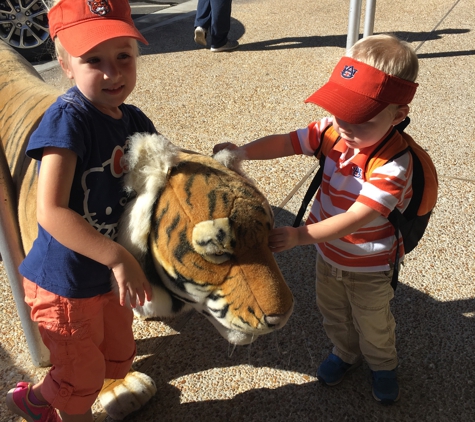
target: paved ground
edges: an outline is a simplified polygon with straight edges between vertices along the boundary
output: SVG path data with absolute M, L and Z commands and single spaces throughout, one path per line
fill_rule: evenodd
M 373 401 L 368 367 L 363 365 L 336 388 L 324 388 L 314 377 L 316 367 L 331 349 L 324 333 L 314 297 L 313 247 L 300 248 L 278 255 L 279 264 L 296 298 L 295 312 L 285 328 L 246 347 L 231 348 L 204 319 L 194 313 L 172 321 L 134 322 L 139 352 L 134 368 L 150 374 L 158 384 L 158 393 L 141 413 L 130 417 L 128 421 L 398 421 L 475 421 L 475 286 L 472 279 L 475 274 L 475 175 L 474 118 L 475 90 L 473 79 L 475 46 L 473 0 L 421 0 L 417 2 L 378 1 L 374 32 L 393 32 L 412 43 L 420 58 L 420 85 L 411 109 L 412 123 L 408 132 L 431 153 L 440 177 L 440 198 L 423 243 L 408 257 L 393 305 L 396 318 L 402 395 L 400 402 L 388 408 Z M 345 51 L 349 3 L 329 0 L 234 0 L 231 35 L 243 44 L 236 52 L 215 54 L 193 44 L 193 2 L 183 3 L 179 14 L 141 26 L 151 45 L 143 49 L 137 89 L 130 99 L 145 111 L 163 134 L 182 146 L 209 154 L 214 144 L 228 139 L 240 144 L 270 133 L 291 131 L 325 115 L 323 111 L 302 101 L 326 81 L 335 63 Z M 0 292 L 2 306 L 0 352 L 0 396 L 21 378 L 36 381 L 46 370 L 32 367 L 8 284 L 3 274 Z M 279 226 L 291 223 L 301 197 L 301 191 L 282 209 L 282 201 L 313 164 L 309 158 L 297 157 L 266 163 L 247 163 L 246 168 L 275 207 Z M 59 85 L 55 68 L 41 73 L 46 81 Z M 0 401 L 0 421 L 18 421 L 5 408 Z M 96 406 L 96 420 L 106 420 L 101 408 Z

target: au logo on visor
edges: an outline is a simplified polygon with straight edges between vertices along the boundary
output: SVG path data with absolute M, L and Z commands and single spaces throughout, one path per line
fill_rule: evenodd
M 341 76 L 346 79 L 351 79 L 354 77 L 358 70 L 353 67 L 355 66 L 349 65 L 345 65 L 344 68 L 341 73 Z

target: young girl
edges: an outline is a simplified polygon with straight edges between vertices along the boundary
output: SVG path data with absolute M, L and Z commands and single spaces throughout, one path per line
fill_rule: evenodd
M 138 108 L 123 103 L 136 85 L 136 63 L 138 52 L 138 40 L 147 43 L 133 24 L 129 2 L 122 0 L 60 0 L 51 9 L 48 15 L 51 36 L 55 43 L 59 62 L 67 77 L 75 82 L 75 86 L 62 95 L 46 112 L 38 128 L 31 137 L 27 150 L 29 156 L 40 161 L 37 203 L 38 235 L 31 250 L 19 268 L 24 277 L 25 299 L 30 306 L 32 319 L 38 322 L 43 341 L 50 351 L 52 367 L 44 379 L 35 385 L 21 382 L 7 394 L 7 404 L 10 410 L 29 421 L 62 421 L 93 422 L 91 407 L 100 392 L 105 378 L 117 379 L 124 378 L 131 366 L 136 351 L 132 328 L 133 311 L 125 305 L 128 296 L 131 306 L 151 298 L 151 289 L 140 266 L 131 254 L 116 242 L 117 225 L 127 199 L 120 184 L 124 170 L 120 164 L 127 138 L 135 132 L 157 133 L 153 124 Z M 119 297 L 111 291 L 111 273 L 118 283 Z

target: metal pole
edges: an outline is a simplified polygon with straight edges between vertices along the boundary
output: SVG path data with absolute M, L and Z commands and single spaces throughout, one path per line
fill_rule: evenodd
M 347 38 L 347 43 L 346 47 L 348 51 L 358 39 L 359 35 L 360 20 L 361 14 L 361 8 L 362 0 L 350 0 L 349 15 L 348 31 Z
M 30 309 L 24 300 L 24 293 L 22 281 L 22 277 L 18 271 L 18 267 L 24 257 L 18 222 L 17 223 L 16 203 L 12 179 L 3 147 L 0 144 L 0 251 L 11 287 L 16 306 L 27 342 L 33 364 L 42 367 L 50 365 L 49 356 L 49 351 L 44 345 L 38 330 L 37 324 L 32 321 L 30 315 Z
M 376 0 L 366 0 L 366 8 L 365 17 L 364 30 L 363 37 L 366 37 L 373 34 L 374 27 L 375 13 L 376 4 Z
M 349 18 L 347 40 L 346 48 L 347 52 L 358 40 L 362 5 L 362 0 L 350 0 Z M 366 0 L 366 7 L 363 38 L 373 34 L 374 26 L 376 4 L 376 0 Z

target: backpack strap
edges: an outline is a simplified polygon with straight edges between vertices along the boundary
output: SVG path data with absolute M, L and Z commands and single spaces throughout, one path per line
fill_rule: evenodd
M 398 127 L 394 126 L 387 136 L 380 142 L 367 158 L 364 171 L 365 181 L 369 180 L 374 170 L 382 166 L 388 162 L 392 161 L 406 153 L 409 149 L 408 143 L 399 132 Z
M 314 156 L 319 159 L 319 168 L 308 188 L 293 224 L 293 227 L 299 227 L 306 210 L 310 202 L 313 198 L 322 181 L 325 161 L 326 157 L 333 147 L 338 143 L 341 138 L 334 129 L 332 124 L 331 124 L 325 128 L 321 135 L 319 145 L 314 153 Z
M 366 163 L 365 175 L 365 179 L 369 180 L 374 170 L 383 165 L 398 158 L 411 150 L 402 133 L 410 122 L 409 116 L 404 120 L 394 127 L 388 135 L 371 154 Z M 401 220 L 405 218 L 401 212 L 396 208 L 391 211 L 388 217 L 389 222 L 393 225 L 395 231 L 396 243 L 396 249 L 393 272 L 391 283 L 392 288 L 396 291 L 399 275 L 399 243 Z

